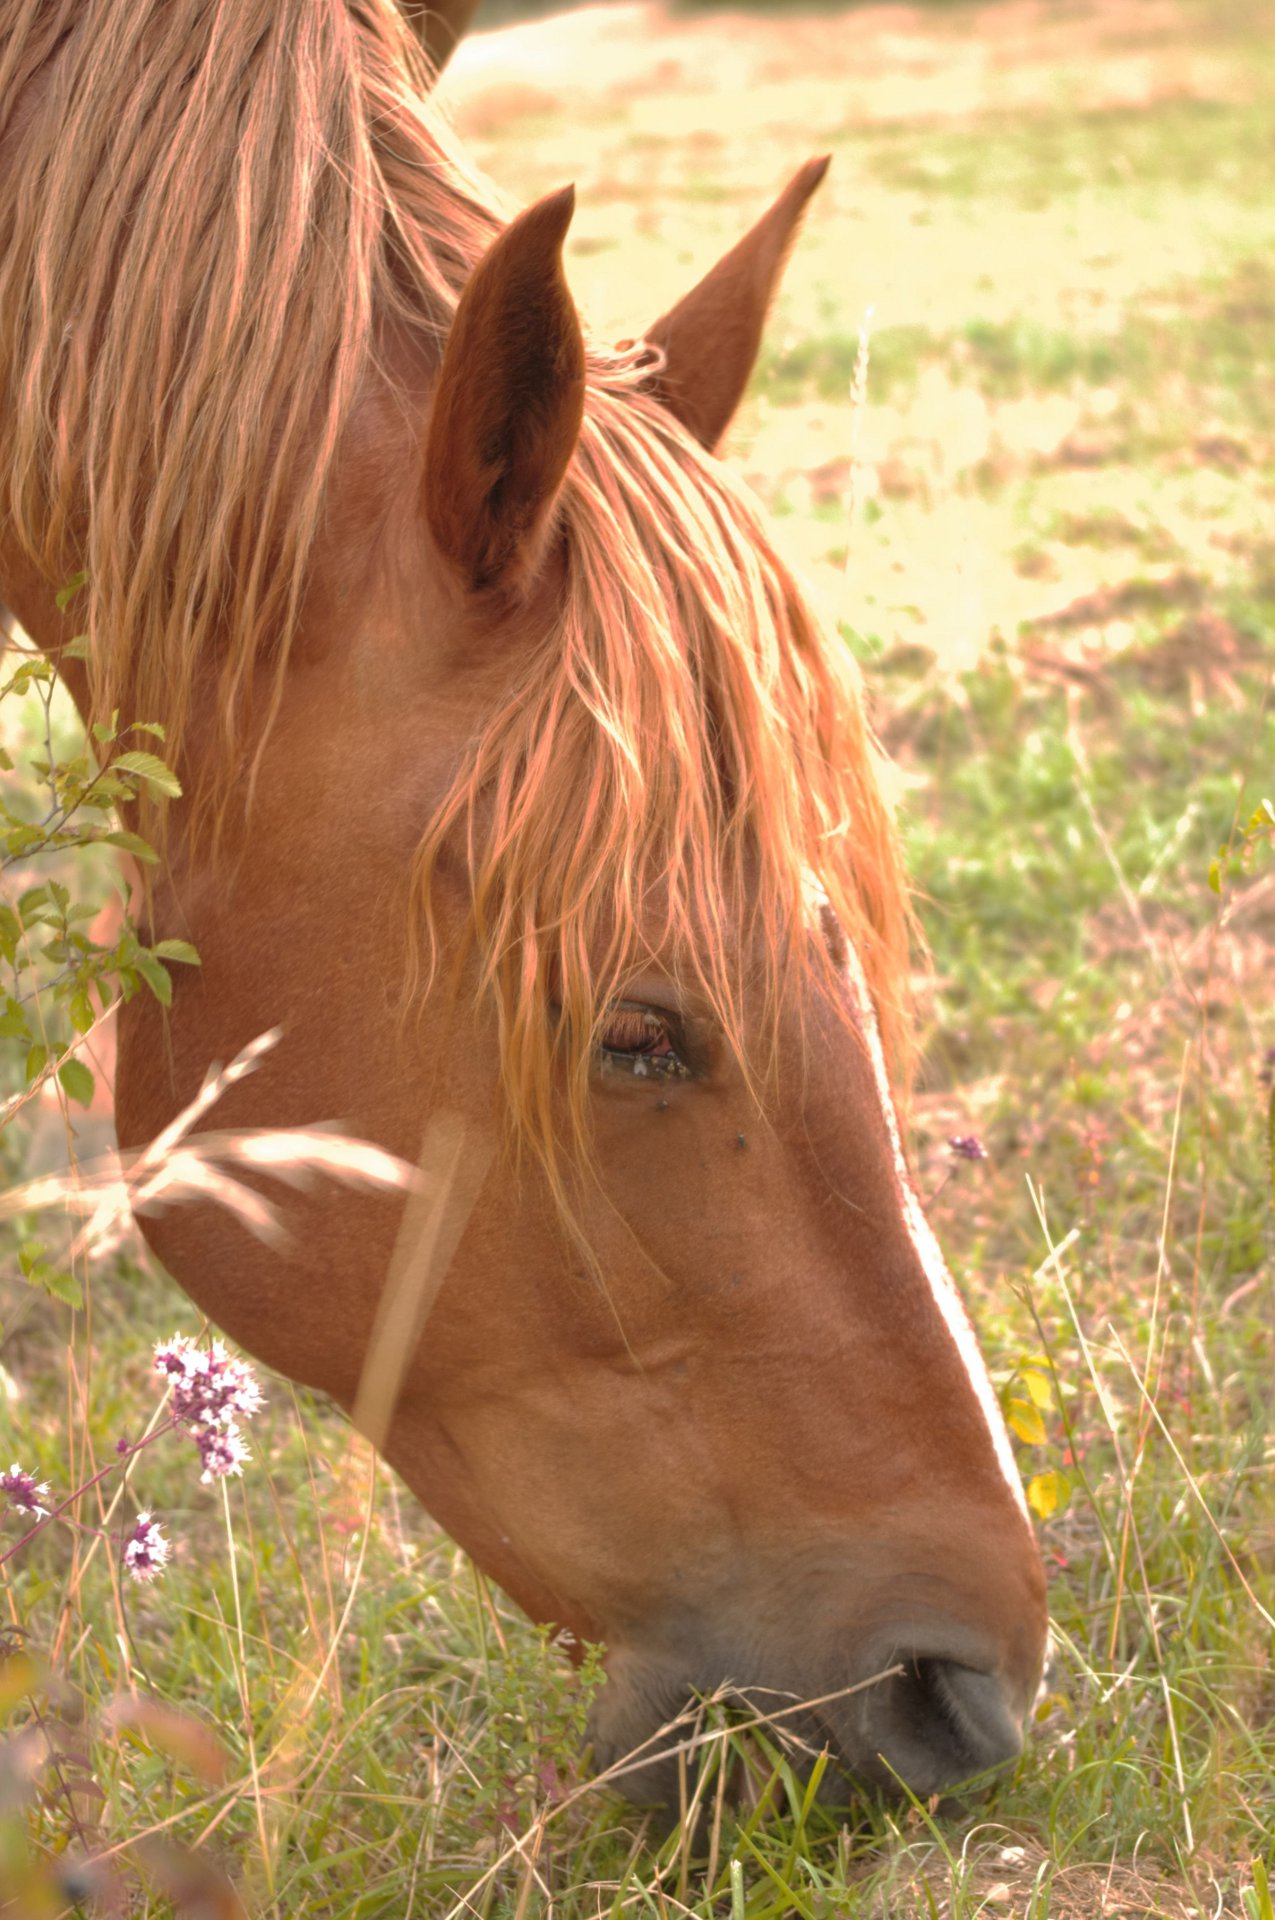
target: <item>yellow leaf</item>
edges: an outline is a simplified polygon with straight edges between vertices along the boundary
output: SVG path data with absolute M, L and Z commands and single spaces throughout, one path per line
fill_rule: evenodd
M 1029 1444 L 1040 1445 L 1046 1442 L 1047 1432 L 1039 1410 L 1030 1400 L 1014 1399 L 1009 1402 L 1006 1412 L 1007 1423 L 1016 1436 Z
M 1033 1477 L 1027 1486 L 1026 1495 L 1029 1504 L 1041 1519 L 1047 1519 L 1066 1505 L 1071 1490 L 1070 1482 L 1065 1474 L 1056 1469 Z
M 1043 1411 L 1051 1411 L 1054 1405 L 1054 1398 L 1052 1380 L 1046 1373 L 1027 1369 L 1019 1377 L 1035 1405 Z
M 38 1669 L 30 1656 L 23 1652 L 16 1652 L 0 1663 L 0 1721 L 6 1721 L 15 1705 L 33 1691 L 41 1677 Z

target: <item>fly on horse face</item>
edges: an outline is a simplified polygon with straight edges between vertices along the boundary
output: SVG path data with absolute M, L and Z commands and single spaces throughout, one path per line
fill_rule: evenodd
M 708 279 L 622 351 L 587 342 L 563 273 L 573 195 L 559 191 L 506 224 L 424 100 L 428 72 L 390 0 L 0 0 L 0 592 L 52 658 L 87 630 L 64 673 L 83 714 L 162 723 L 186 793 L 158 833 L 164 861 L 144 905 L 150 937 L 192 939 L 203 961 L 176 983 L 171 1012 L 136 998 L 121 1016 L 117 1117 L 125 1149 L 153 1139 L 221 1063 L 269 1027 L 280 1043 L 223 1101 L 225 1127 L 341 1124 L 423 1169 L 414 1197 L 317 1189 L 289 1200 L 285 1243 L 267 1249 L 215 1206 L 187 1206 L 144 1222 L 147 1239 L 193 1300 L 252 1354 L 350 1409 L 434 1516 L 532 1616 L 609 1649 L 593 1734 L 605 1760 L 640 1744 L 695 1691 L 731 1684 L 761 1706 L 810 1699 L 806 1736 L 832 1745 L 848 1775 L 929 1792 L 1015 1755 L 1042 1667 L 1043 1574 L 1003 1428 L 974 1337 L 909 1183 L 889 1079 L 906 1048 L 907 901 L 850 665 L 813 616 L 739 483 L 713 453 L 747 381 L 781 262 L 824 166 L 811 162 Z M 668 1793 L 669 1760 L 635 1777 L 639 1796 Z M 392 1395 L 368 1398 L 367 1367 L 389 1358 Z M 88 584 L 64 612 L 57 593 L 82 571 Z

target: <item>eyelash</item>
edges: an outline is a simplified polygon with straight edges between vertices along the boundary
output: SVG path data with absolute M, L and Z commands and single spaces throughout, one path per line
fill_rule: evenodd
M 635 1078 L 665 1079 L 689 1077 L 690 1069 L 672 1040 L 676 1025 L 672 1016 L 660 1010 L 633 1003 L 620 1002 L 609 1010 L 598 1037 L 598 1052 L 604 1068 L 624 1070 Z M 621 1040 L 621 1045 L 607 1045 L 608 1038 Z

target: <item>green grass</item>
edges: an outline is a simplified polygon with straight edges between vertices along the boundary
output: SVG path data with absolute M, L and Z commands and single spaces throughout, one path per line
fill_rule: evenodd
M 835 578 L 847 537 L 841 480 L 814 489 L 809 471 L 846 453 L 859 314 L 878 273 L 904 277 L 873 331 L 864 457 L 880 483 L 859 488 L 845 633 L 866 671 L 877 723 L 905 774 L 904 825 L 934 970 L 921 1004 L 926 1061 L 913 1117 L 917 1177 L 1008 1398 L 1030 1373 L 1052 1382 L 1041 1438 L 1019 1445 L 1024 1476 L 1061 1473 L 1070 1495 L 1042 1525 L 1057 1650 L 1029 1749 L 1008 1776 L 941 1808 L 817 1802 L 773 1739 L 731 1731 L 711 1705 L 696 1814 L 663 1833 L 588 1779 L 578 1748 L 589 1686 L 480 1579 L 327 1408 L 275 1381 L 227 1507 L 176 1437 L 137 1457 L 121 1511 L 161 1507 L 179 1546 L 162 1583 L 123 1588 L 92 1538 L 54 1529 L 7 1569 L 9 1622 L 40 1668 L 27 1693 L 0 1692 L 11 1730 L 31 1735 L 36 1710 L 62 1759 L 29 1799 L 0 1795 L 0 1876 L 110 1849 L 144 1913 L 172 1910 L 163 1838 L 232 1875 L 253 1915 L 447 1915 L 946 1916 L 1222 1915 L 1269 1920 L 1275 1861 L 1275 1371 L 1271 1363 L 1274 1240 L 1263 1057 L 1275 1041 L 1268 958 L 1275 933 L 1275 854 L 1261 841 L 1215 895 L 1208 864 L 1271 788 L 1275 751 L 1275 276 L 1275 67 L 1258 21 L 1203 3 L 1157 19 L 1155 46 L 1212 50 L 1218 95 L 1079 114 L 1065 108 L 832 129 L 846 188 L 798 254 L 740 439 L 743 459 L 806 562 Z M 156 1402 L 149 1343 L 198 1319 L 166 1280 L 126 1260 L 94 1276 L 88 1314 L 74 1315 L 4 1275 L 0 1450 L 64 1489 L 138 1435 Z M 697 236 L 735 237 L 745 216 L 694 143 L 689 109 L 684 167 L 635 202 L 604 203 L 618 244 L 596 252 L 609 286 L 649 221 L 672 233 L 689 194 Z M 520 193 L 558 182 L 561 156 L 524 151 L 525 120 L 480 142 L 483 162 Z M 591 107 L 581 201 L 636 140 L 626 103 Z M 179 1725 L 123 1719 L 112 1704 L 136 1689 L 214 1731 L 216 1765 Z M 767 130 L 777 179 L 822 130 L 788 125 Z M 946 1138 L 975 1130 L 989 1161 L 951 1168 Z M 972 15 L 955 5 L 928 14 L 938 36 L 969 33 Z M 11 1178 L 30 1139 L 18 1124 L 0 1136 Z M 973 405 L 978 429 L 959 458 L 953 433 Z M 1048 238 L 1025 271 L 1018 253 L 1037 228 Z
M 925 369 L 939 369 L 955 383 L 973 385 L 991 401 L 1021 398 L 1028 394 L 1118 388 L 1125 406 L 1141 416 L 1153 408 L 1162 444 L 1175 445 L 1184 423 L 1177 415 L 1202 406 L 1244 429 L 1269 431 L 1275 415 L 1266 370 L 1275 336 L 1275 270 L 1266 258 L 1245 258 L 1201 284 L 1154 288 L 1143 306 L 1124 315 L 1118 329 L 1085 333 L 1026 315 L 967 318 L 946 333 L 909 323 L 883 327 L 871 336 L 873 391 L 878 400 L 911 397 Z M 779 351 L 763 353 L 760 377 L 765 395 L 773 405 L 788 405 L 812 392 L 832 400 L 850 392 L 858 346 L 858 333 L 811 334 Z
M 867 166 L 882 183 L 897 191 L 922 193 L 929 202 L 947 197 L 976 202 L 983 217 L 1005 203 L 1037 210 L 1077 196 L 1099 196 L 1099 205 L 1089 207 L 1095 226 L 1100 225 L 1102 196 L 1135 201 L 1170 193 L 1179 198 L 1220 188 L 1237 205 L 1259 204 L 1267 191 L 1272 165 L 1266 104 L 1172 99 L 1160 102 L 1154 112 L 1114 108 L 1089 113 L 1061 109 L 1028 119 L 993 116 L 966 132 L 900 130 L 867 148 Z

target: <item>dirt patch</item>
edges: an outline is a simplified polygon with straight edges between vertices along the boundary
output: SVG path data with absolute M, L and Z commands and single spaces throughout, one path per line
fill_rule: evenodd
M 872 1906 L 873 1920 L 902 1920 L 923 1912 L 945 1920 L 954 1913 L 984 1915 L 986 1920 L 1013 1920 L 1024 1913 L 1047 1912 L 1050 1920 L 1203 1920 L 1219 1911 L 1211 1899 L 1200 1898 L 1190 1886 L 1169 1876 L 1153 1863 L 1132 1865 L 1123 1863 L 1059 1865 L 1034 1842 L 1012 1840 L 1007 1843 L 968 1847 L 962 1859 L 949 1862 L 936 1854 L 934 1860 Z

